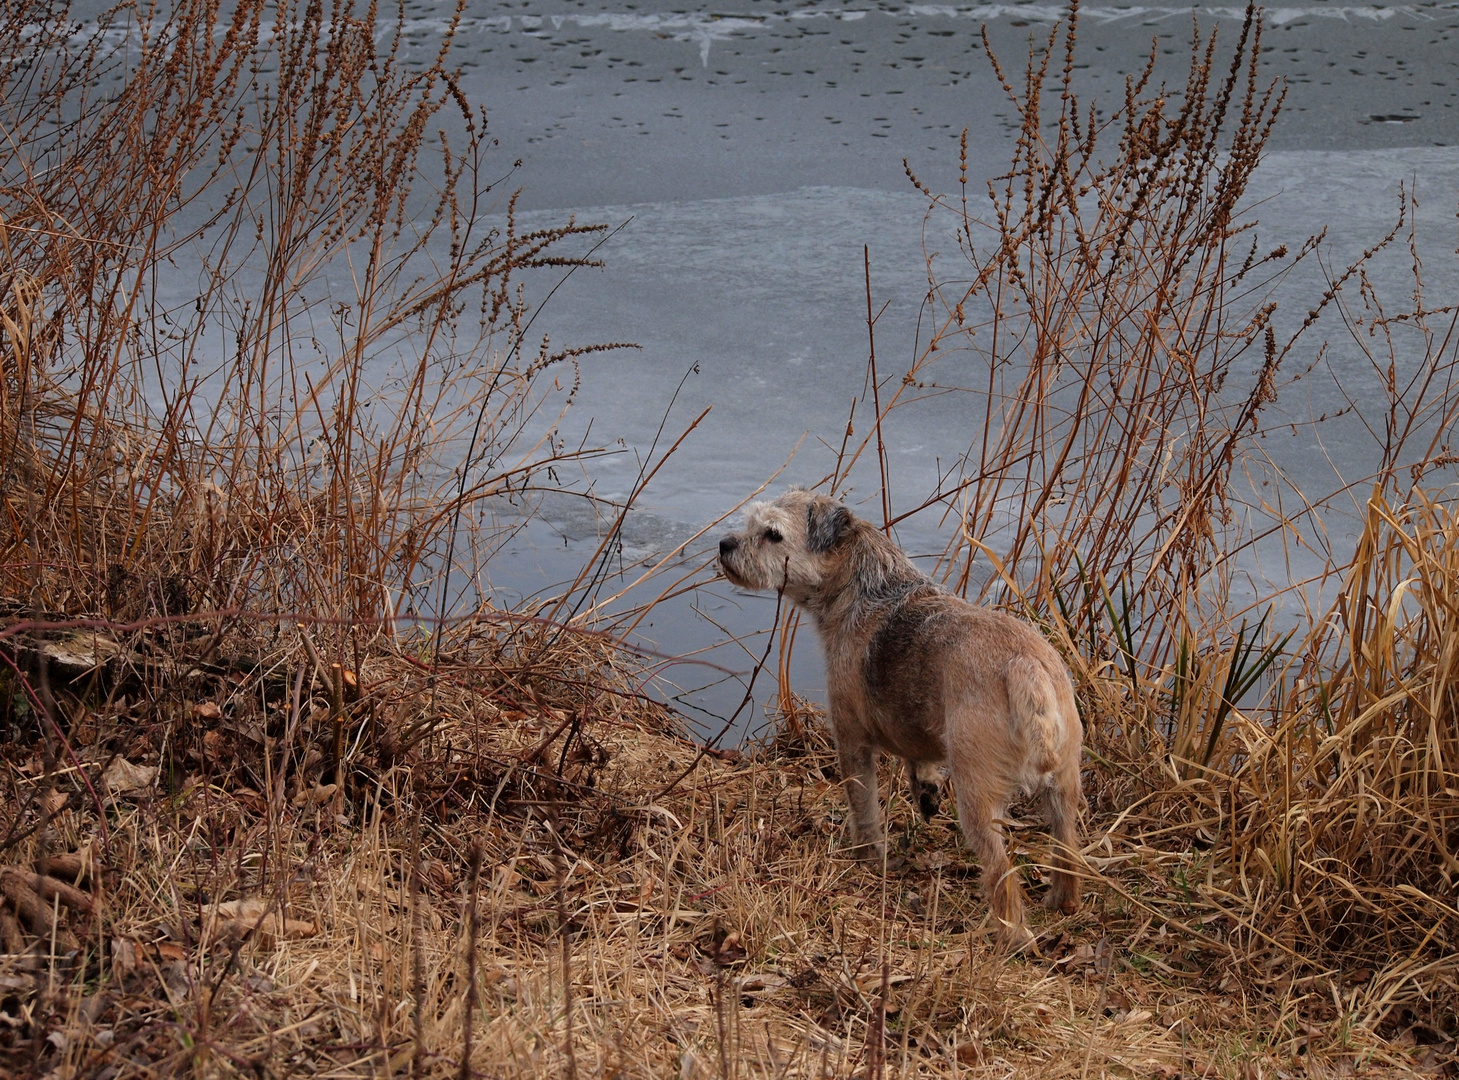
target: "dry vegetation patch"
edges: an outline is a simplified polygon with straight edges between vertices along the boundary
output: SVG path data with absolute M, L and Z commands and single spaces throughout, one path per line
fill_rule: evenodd
M 662 661 L 592 629 L 603 563 L 530 612 L 492 607 L 486 570 L 535 494 L 596 451 L 560 444 L 554 419 L 575 401 L 574 350 L 534 340 L 523 284 L 536 269 L 585 265 L 587 226 L 520 233 L 507 197 L 488 218 L 492 143 L 442 54 L 417 63 L 376 9 L 239 3 L 225 27 L 202 1 L 153 18 L 124 7 L 79 47 L 57 10 L 0 14 L 0 97 L 8 111 L 0 217 L 0 1068 L 59 1080 L 183 1075 L 1018 1076 L 1287 1076 L 1453 1072 L 1459 995 L 1454 853 L 1459 846 L 1459 735 L 1453 698 L 1459 553 L 1446 439 L 1458 406 L 1454 309 L 1425 303 L 1415 236 L 1413 303 L 1386 310 L 1357 262 L 1281 338 L 1268 290 L 1290 253 L 1256 246 L 1239 209 L 1281 99 L 1255 79 L 1261 25 L 1253 12 L 1229 58 L 1199 36 L 1179 95 L 1136 75 L 1115 117 L 1083 110 L 1073 89 L 1075 21 L 1035 47 L 1015 102 L 1025 119 L 1015 159 L 986 204 L 928 193 L 930 214 L 951 214 L 972 272 L 932 276 L 936 331 L 906 375 L 873 378 L 875 423 L 859 425 L 827 486 L 840 493 L 860 455 L 885 463 L 882 421 L 926 392 L 977 394 L 980 447 L 926 502 L 957 523 L 941 571 L 948 585 L 1039 621 L 1074 668 L 1087 729 L 1087 901 L 1076 916 L 1037 923 L 1038 953 L 1000 957 L 949 818 L 925 826 L 893 796 L 893 856 L 880 872 L 843 857 L 841 792 L 826 731 L 784 678 L 794 633 L 781 636 L 782 689 L 772 738 L 733 752 L 699 747 L 651 692 Z M 1326 353 L 1297 351 L 1322 311 L 1339 311 L 1375 372 L 1379 467 L 1361 486 L 1356 549 L 1340 551 L 1321 525 L 1338 499 L 1293 491 L 1254 447 L 1277 398 Z M 1274 534 L 1319 554 L 1319 570 L 1250 601 L 1248 557 Z M 1017 807 L 1011 829 L 1021 869 L 1039 887 L 1048 841 Z M 157 284 L 176 259 L 199 268 L 197 295 L 171 307 Z M 983 387 L 939 385 L 943 357 L 980 357 Z M 1242 473 L 1279 482 L 1268 501 L 1243 496 Z M 601 555 L 611 555 L 624 505 L 608 507 Z
M 1313 978 L 1278 944 L 1256 957 L 1231 919 L 1179 894 L 1198 854 L 1138 843 L 1130 814 L 1096 813 L 1091 858 L 1104 877 L 1079 915 L 1040 923 L 1040 955 L 1000 957 L 968 862 L 945 816 L 924 827 L 903 800 L 893 800 L 894 854 L 882 875 L 844 856 L 841 794 L 826 740 L 787 737 L 744 753 L 702 754 L 662 714 L 609 675 L 615 657 L 595 638 L 576 647 L 603 666 L 578 670 L 598 703 L 574 726 L 583 697 L 526 668 L 503 682 L 501 661 L 442 665 L 441 722 L 429 739 L 385 767 L 375 753 L 356 754 L 341 785 L 308 785 L 302 765 L 331 746 L 330 688 L 309 676 L 298 699 L 269 702 L 252 739 L 239 704 L 258 688 L 224 677 L 192 683 L 192 728 L 118 715 L 96 725 L 83 770 L 48 768 L 39 755 L 14 767 L 26 819 L 42 826 L 9 847 L 7 882 L 33 867 L 76 887 L 82 903 L 53 905 L 5 963 L 9 1062 L 57 1075 L 458 1074 L 464 1052 L 480 1075 L 1086 1075 L 1276 1075 L 1300 1070 L 1373 1075 L 1438 1059 L 1402 1051 L 1351 1027 L 1341 999 L 1373 974 L 1336 972 Z M 351 707 L 350 737 L 398 702 L 430 699 L 429 675 L 384 659 L 360 673 L 373 690 Z M 146 784 L 93 797 L 105 759 L 151 766 Z M 1034 881 L 1047 854 L 1042 833 L 1017 824 L 1014 844 Z M 305 651 L 272 667 L 310 666 Z

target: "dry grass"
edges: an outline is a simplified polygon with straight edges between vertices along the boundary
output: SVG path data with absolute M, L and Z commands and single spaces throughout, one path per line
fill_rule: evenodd
M 1139 864 L 1164 881 L 1155 894 L 1137 894 L 1153 917 L 1226 927 L 1232 962 L 1262 994 L 1330 981 L 1334 1018 L 1366 1030 L 1450 1040 L 1459 1026 L 1459 952 L 1454 852 L 1459 841 L 1459 731 L 1451 704 L 1453 509 L 1451 434 L 1459 404 L 1459 309 L 1426 295 L 1420 242 L 1401 191 L 1398 223 L 1294 316 L 1279 311 L 1274 292 L 1296 263 L 1323 257 L 1321 236 L 1292 251 L 1262 246 L 1242 199 L 1281 106 L 1281 86 L 1257 80 L 1262 25 L 1252 9 L 1232 49 L 1195 33 L 1183 87 L 1160 85 L 1155 61 L 1128 79 L 1124 105 L 1107 118 L 1082 104 L 1075 87 L 1077 14 L 1034 47 L 1018 85 L 997 71 L 1024 121 L 1010 170 L 979 195 L 968 186 L 965 153 L 958 192 L 941 196 L 920 180 L 936 246 L 955 232 L 961 260 L 929 259 L 928 333 L 911 368 L 878 386 L 875 417 L 830 478 L 840 488 L 858 458 L 876 458 L 885 490 L 887 417 L 934 396 L 967 400 L 969 449 L 931 494 L 898 514 L 882 495 L 887 524 L 928 509 L 956 525 L 939 570 L 950 587 L 1029 614 L 1062 646 L 1081 686 L 1090 752 L 1096 863 L 1104 872 Z M 1302 490 L 1266 453 L 1267 434 L 1334 439 L 1341 461 L 1366 463 L 1325 491 Z M 1383 297 L 1368 274 L 1377 253 L 1407 244 L 1412 286 L 1398 301 Z M 1334 416 L 1303 417 L 1303 379 L 1332 378 L 1348 401 Z M 1324 318 L 1340 320 L 1344 350 L 1366 361 L 1366 372 L 1328 367 L 1331 347 L 1315 339 Z M 1358 524 L 1352 545 L 1334 539 L 1348 520 Z M 970 369 L 985 381 L 957 382 Z
M 575 398 L 575 358 L 607 345 L 553 350 L 545 339 L 532 341 L 523 276 L 586 263 L 578 241 L 603 229 L 572 224 L 524 233 L 515 228 L 514 196 L 488 194 L 513 168 L 493 154 L 484 114 L 459 95 L 444 49 L 429 65 L 406 60 L 403 23 L 377 38 L 376 9 L 255 1 L 233 5 L 230 25 L 217 26 L 218 5 L 201 0 L 152 14 L 123 6 L 102 20 L 117 29 L 77 52 L 60 17 L 2 25 L 0 97 L 6 104 L 7 152 L 0 173 L 0 317 L 6 357 L 0 387 L 0 443 L 7 515 L 0 529 L 2 592 L 30 610 L 122 618 L 241 608 L 368 622 L 471 605 L 483 593 L 481 573 L 523 498 L 596 451 L 559 445 L 553 421 Z
M 131 49 L 125 70 L 101 41 L 81 51 L 40 14 L 0 18 L 0 91 L 10 137 L 0 185 L 0 735 L 0 1069 L 61 1079 L 188 1075 L 935 1076 L 1289 1076 L 1453 1072 L 1459 993 L 1453 853 L 1459 843 L 1459 728 L 1452 699 L 1459 536 L 1450 494 L 1436 486 L 1456 405 L 1454 311 L 1425 306 L 1415 237 L 1413 302 L 1387 311 L 1357 263 L 1284 334 L 1267 290 L 1280 268 L 1319 249 L 1263 254 L 1239 208 L 1281 99 L 1254 79 L 1260 22 L 1250 19 L 1227 63 L 1199 38 L 1179 96 L 1136 76 L 1117 116 L 1083 112 L 1073 86 L 1075 25 L 1035 49 L 1016 101 L 1026 117 L 1015 160 L 979 218 L 970 198 L 929 197 L 961 234 L 971 273 L 933 273 L 942 321 L 905 377 L 871 373 L 876 420 L 837 465 L 838 490 L 863 454 L 885 461 L 882 420 L 930 391 L 976 402 L 968 461 L 925 501 L 960 523 L 942 566 L 949 585 L 1037 617 L 1071 660 L 1088 726 L 1088 900 L 1077 916 L 1038 923 L 1039 954 L 1002 958 L 948 819 L 925 826 L 893 795 L 894 858 L 880 874 L 843 857 L 835 760 L 817 714 L 782 681 L 776 736 L 746 751 L 704 752 L 647 691 L 660 661 L 585 629 L 599 582 L 597 560 L 539 618 L 492 609 L 483 577 L 525 498 L 594 452 L 558 444 L 553 419 L 574 401 L 574 351 L 533 342 L 525 286 L 534 268 L 582 265 L 581 226 L 518 234 L 506 199 L 488 228 L 491 153 L 483 119 L 455 93 L 447 54 L 415 67 L 368 10 L 241 4 L 228 28 L 205 3 L 176 6 L 166 27 L 120 8 Z M 1377 470 L 1330 495 L 1298 492 L 1259 451 L 1261 430 L 1294 376 L 1321 369 L 1321 347 L 1289 371 L 1323 312 L 1337 314 L 1373 364 Z M 1255 586 L 1247 561 L 1276 541 L 1317 552 L 1317 571 Z M 1363 518 L 1356 549 L 1342 552 L 1321 531 L 1346 496 Z M 1047 838 L 1018 821 L 1013 846 L 1037 889 Z M 177 253 L 203 268 L 184 302 L 162 285 Z M 953 355 L 988 373 L 975 390 L 937 383 Z M 1260 502 L 1244 477 L 1277 484 Z
M 1251 980 L 1241 927 L 1173 897 L 1176 874 L 1194 872 L 1116 831 L 1104 886 L 1077 917 L 1042 923 L 1042 956 L 1003 959 L 992 946 L 993 930 L 949 821 L 922 827 L 904 801 L 892 805 L 899 852 L 885 877 L 844 856 L 839 821 L 844 805 L 825 738 L 709 757 L 675 786 L 697 749 L 665 728 L 662 711 L 606 681 L 513 708 L 525 671 L 502 657 L 442 665 L 440 748 L 337 797 L 257 775 L 259 753 L 244 721 L 259 687 L 224 676 L 196 683 L 194 692 L 222 708 L 185 757 L 195 771 L 175 783 L 106 799 L 106 834 L 74 774 L 48 772 L 39 756 L 17 764 L 18 783 L 72 795 L 45 830 L 11 849 L 17 863 L 89 844 L 101 869 L 81 882 L 98 900 L 94 915 L 61 922 L 99 946 L 89 961 L 42 950 L 8 960 L 8 992 L 22 995 L 34 1028 L 12 1032 L 11 1062 L 32 1058 L 57 1075 L 458 1075 L 467 1040 L 477 1075 L 762 1076 L 937 1075 L 1143 1076 L 1390 1075 L 1436 1059 L 1386 1044 L 1352 1023 L 1370 978 L 1351 971 L 1296 979 L 1281 949 L 1273 949 L 1265 986 Z M 328 692 L 286 673 L 311 663 L 298 645 L 271 666 L 305 691 L 297 707 L 283 694 L 268 730 L 296 728 L 299 747 L 326 742 Z M 430 695 L 425 673 L 384 659 L 361 674 L 384 691 L 381 711 Z M 140 761 L 178 725 L 116 717 L 97 736 Z M 587 638 L 558 654 L 605 675 L 616 654 Z M 1043 834 L 1018 827 L 1015 845 L 1032 868 L 1044 860 Z M 570 671 L 533 669 L 540 689 L 571 686 Z M 466 1032 L 468 964 L 481 1002 Z M 590 701 L 592 720 L 571 723 Z

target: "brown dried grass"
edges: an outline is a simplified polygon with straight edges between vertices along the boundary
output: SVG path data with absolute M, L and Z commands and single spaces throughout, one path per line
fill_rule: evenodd
M 1091 748 L 1088 901 L 1078 915 L 1037 924 L 1040 953 L 998 956 L 973 876 L 945 819 L 925 827 L 892 795 L 897 854 L 883 874 L 842 857 L 841 800 L 829 738 L 783 679 L 774 736 L 748 752 L 703 752 L 644 691 L 660 660 L 562 622 L 449 603 L 440 572 L 449 563 L 475 577 L 510 526 L 499 503 L 539 484 L 570 453 L 549 429 L 572 393 L 537 390 L 537 377 L 572 352 L 522 358 L 531 318 L 516 281 L 531 267 L 582 260 L 561 245 L 582 228 L 479 235 L 485 132 L 453 93 L 444 57 L 422 75 L 320 9 L 241 5 L 232 28 L 216 34 L 209 5 L 180 5 L 170 32 L 149 33 L 123 91 L 91 97 L 93 77 L 110 61 L 0 20 L 9 53 L 31 63 L 0 68 L 16 152 L 0 189 L 0 1065 L 20 1074 L 117 1078 L 172 1075 L 1137 1076 L 1403 1075 L 1453 1067 L 1455 723 L 1450 694 L 1459 526 L 1443 496 L 1419 486 L 1447 462 L 1431 431 L 1447 431 L 1454 341 L 1418 290 L 1411 311 L 1349 306 L 1336 286 L 1319 304 L 1382 334 L 1410 382 L 1386 385 L 1383 463 L 1355 552 L 1294 587 L 1303 632 L 1283 642 L 1230 589 L 1234 561 L 1271 526 L 1324 544 L 1315 521 L 1334 504 L 1291 491 L 1265 526 L 1240 513 L 1239 465 L 1314 314 L 1282 345 L 1262 298 L 1242 311 L 1238 285 L 1286 256 L 1237 258 L 1238 205 L 1276 110 L 1251 67 L 1256 19 L 1217 78 L 1212 49 L 1199 42 L 1177 113 L 1144 79 L 1109 123 L 1083 119 L 1072 87 L 1072 31 L 1063 76 L 1046 77 L 1058 36 L 1032 54 L 1017 160 L 991 195 L 990 234 L 967 204 L 933 197 L 961 219 L 974 285 L 940 286 L 946 320 L 900 386 L 878 385 L 869 441 L 848 447 L 837 482 L 954 348 L 989 358 L 982 449 L 930 502 L 960 519 L 947 580 L 1042 619 L 1079 679 Z M 342 257 L 364 267 L 324 366 L 309 368 L 299 312 L 322 311 L 330 292 L 312 275 Z M 420 362 L 403 377 L 388 420 L 370 420 L 363 378 L 377 352 L 410 326 Z M 179 244 L 202 244 L 207 272 L 194 311 L 163 311 L 150 283 Z M 435 147 L 438 226 L 459 242 L 422 278 L 436 247 L 409 231 L 420 156 Z M 463 482 L 434 451 L 454 433 L 472 437 L 481 476 Z M 424 134 L 440 109 L 464 109 L 468 145 L 448 153 Z M 238 359 L 208 383 L 203 359 L 227 318 Z M 1018 859 L 1037 884 L 1046 837 L 1015 822 Z M 181 228 L 213 182 L 235 214 Z M 251 66 L 268 59 L 286 92 L 255 99 Z M 178 377 L 161 407 L 147 405 L 149 363 Z M 466 612 L 422 632 L 396 632 L 396 616 Z M 1045 84 L 1060 85 L 1059 123 L 1040 112 Z M 267 256 L 237 305 L 238 268 Z M 1417 334 L 1422 360 L 1401 365 L 1403 334 Z
M 1459 844 L 1459 729 L 1451 703 L 1455 539 L 1449 443 L 1459 406 L 1459 309 L 1427 298 L 1418 232 L 1402 191 L 1395 229 L 1339 272 L 1304 314 L 1282 318 L 1273 290 L 1295 263 L 1319 256 L 1323 238 L 1266 251 L 1241 203 L 1281 106 L 1281 86 L 1258 81 L 1262 23 L 1252 7 L 1228 61 L 1218 61 L 1217 37 L 1194 34 L 1184 88 L 1175 94 L 1156 81 L 1156 58 L 1127 81 L 1124 106 L 1106 119 L 1083 107 L 1074 86 L 1078 12 L 1032 49 L 1021 86 L 1003 85 L 1024 120 L 1011 168 L 980 199 L 968 187 L 965 150 L 958 195 L 928 194 L 930 220 L 956 230 L 963 266 L 928 261 L 933 329 L 908 372 L 880 389 L 876 422 L 845 459 L 883 455 L 886 417 L 928 396 L 965 395 L 975 416 L 968 456 L 926 500 L 897 516 L 883 498 L 887 524 L 930 507 L 957 524 L 940 569 L 949 586 L 1028 614 L 1062 645 L 1080 685 L 1092 760 L 1094 862 L 1109 879 L 1115 867 L 1143 866 L 1160 884 L 1125 897 L 1157 919 L 1178 917 L 1192 929 L 1218 924 L 1245 985 L 1265 994 L 1328 983 L 1333 1023 L 1384 1033 L 1418 1030 L 1450 1045 L 1459 1026 L 1459 952 L 1454 853 Z M 1268 431 L 1323 433 L 1339 416 L 1298 420 L 1279 404 L 1313 374 L 1334 378 L 1347 396 L 1343 450 L 1366 452 L 1373 472 L 1336 477 L 1332 491 L 1302 491 L 1265 452 Z M 1412 287 L 1395 307 L 1368 277 L 1375 254 L 1407 243 Z M 1324 315 L 1341 319 L 1346 348 L 1367 360 L 1367 382 L 1327 367 L 1329 345 L 1307 345 Z M 987 374 L 982 386 L 957 386 L 945 374 L 953 363 Z M 1355 517 L 1361 527 L 1351 547 L 1335 541 L 1328 527 Z
M 37 1028 L 9 1057 L 18 1064 L 29 1049 L 56 1076 L 246 1075 L 458 1075 L 461 1069 L 468 964 L 474 964 L 481 1007 L 472 1017 L 470 1068 L 478 1075 L 758 1076 L 847 1075 L 1272 1075 L 1295 1068 L 1387 1074 L 1413 1058 L 1319 1015 L 1345 974 L 1261 992 L 1244 977 L 1239 929 L 1188 906 L 1169 919 L 1151 906 L 1168 904 L 1170 866 L 1149 846 L 1122 844 L 1096 900 L 1075 917 L 1042 924 L 1042 957 L 1002 958 L 954 831 L 944 822 L 926 828 L 899 798 L 892 807 L 900 854 L 884 877 L 841 854 L 842 798 L 825 744 L 710 756 L 668 791 L 697 749 L 665 728 L 663 712 L 599 673 L 591 719 L 572 729 L 582 695 L 543 696 L 546 686 L 572 686 L 582 667 L 620 662 L 593 637 L 555 653 L 574 668 L 541 669 L 531 704 L 513 697 L 525 672 L 497 659 L 443 665 L 435 701 L 446 716 L 433 749 L 364 780 L 370 755 L 359 758 L 345 798 L 299 799 L 281 767 L 268 779 L 246 719 L 258 687 L 224 675 L 193 686 L 223 713 L 182 756 L 195 771 L 173 784 L 106 799 L 106 836 L 75 775 L 46 770 L 40 755 L 17 764 L 20 783 L 71 794 L 69 804 L 7 856 L 29 864 L 49 848 L 91 847 L 100 868 L 83 882 L 98 900 L 95 915 L 65 922 L 98 948 L 89 960 L 40 952 L 8 959 L 8 987 L 24 996 Z M 268 730 L 296 728 L 298 753 L 328 743 L 329 691 L 305 681 L 297 707 L 284 697 Z M 178 724 L 117 715 L 96 736 L 140 760 L 156 740 L 178 740 Z M 360 673 L 398 706 L 432 695 L 425 672 L 383 658 Z M 220 932 L 213 911 L 251 897 L 260 923 Z M 1017 828 L 1015 845 L 1032 868 L 1046 857 L 1040 832 Z M 298 644 L 270 667 L 309 670 L 308 652 Z

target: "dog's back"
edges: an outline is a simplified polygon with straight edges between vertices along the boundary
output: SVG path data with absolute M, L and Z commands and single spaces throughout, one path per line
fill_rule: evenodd
M 934 764 L 950 765 L 964 836 L 983 864 L 990 899 L 1011 940 L 1023 937 L 1020 891 L 1007 861 L 999 823 L 1019 791 L 1040 798 L 1056 841 L 1047 906 L 1067 912 L 1078 906 L 1077 845 L 1082 730 L 1071 680 L 1059 654 L 1036 630 L 1012 616 L 965 602 L 928 582 L 877 612 L 862 659 L 833 674 L 833 680 L 864 697 L 864 708 L 848 707 L 837 712 L 838 738 L 864 742 L 905 758 L 913 800 L 925 818 L 935 811 L 940 792 L 925 780 Z

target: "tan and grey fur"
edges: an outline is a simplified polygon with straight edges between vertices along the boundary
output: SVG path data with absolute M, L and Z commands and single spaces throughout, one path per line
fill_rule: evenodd
M 813 617 L 825 648 L 832 725 L 851 811 L 852 838 L 864 858 L 879 862 L 885 857 L 885 835 L 877 783 L 878 750 L 899 755 L 905 760 L 913 801 L 926 818 L 937 810 L 942 765 L 951 771 L 964 839 L 981 861 L 985 891 L 1006 941 L 1024 943 L 1022 892 L 1008 859 L 1000 822 L 1019 790 L 1041 797 L 1057 845 L 1047 907 L 1071 913 L 1079 901 L 1076 834 L 1080 794 L 1081 727 L 1068 670 L 1056 652 L 1033 628 L 1007 614 L 975 606 L 947 592 L 918 570 L 889 538 L 831 498 L 793 489 L 772 502 L 753 503 L 746 512 L 744 529 L 721 539 L 719 562 L 726 577 L 739 587 L 779 591 Z

